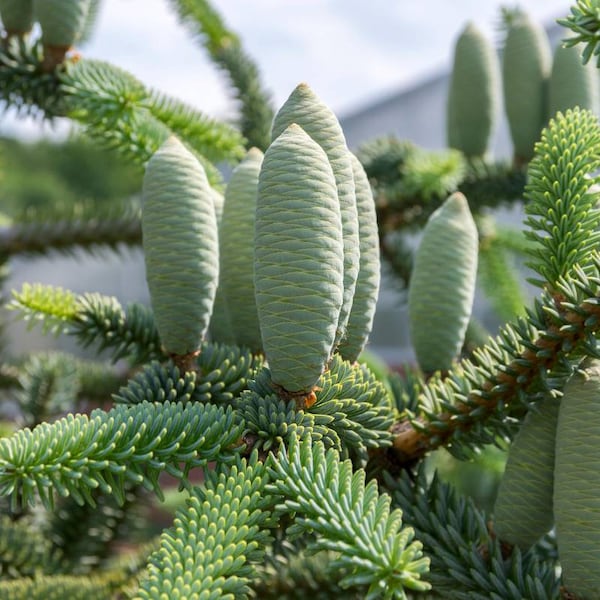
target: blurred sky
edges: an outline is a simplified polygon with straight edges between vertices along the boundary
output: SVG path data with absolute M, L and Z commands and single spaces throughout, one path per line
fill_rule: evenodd
M 455 39 L 467 20 L 473 20 L 495 40 L 501 5 L 513 7 L 517 3 L 486 0 L 214 0 L 214 6 L 220 11 L 230 28 L 239 34 L 246 49 L 260 67 L 264 83 L 279 107 L 298 83 L 305 80 L 340 117 L 366 105 L 371 101 L 407 87 L 449 66 Z M 179 97 L 215 117 L 228 118 L 234 114 L 235 107 L 228 93 L 225 80 L 208 60 L 202 48 L 178 22 L 167 0 L 104 0 L 94 36 L 81 51 L 85 56 L 109 61 L 128 70 L 147 84 Z M 574 0 L 521 0 L 518 4 L 539 21 L 547 23 L 558 17 L 567 15 Z M 37 122 L 15 118 L 10 113 L 0 119 L 0 134 L 34 138 L 53 131 Z

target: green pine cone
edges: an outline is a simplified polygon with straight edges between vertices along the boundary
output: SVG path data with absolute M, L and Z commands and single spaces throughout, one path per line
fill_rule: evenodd
M 29 32 L 32 28 L 34 20 L 33 11 L 33 0 L 0 0 L 0 16 L 7 35 L 22 35 Z
M 467 157 L 480 157 L 485 155 L 497 122 L 499 107 L 499 94 L 500 71 L 497 55 L 492 45 L 474 24 L 469 23 L 461 33 L 456 43 L 447 106 L 447 137 L 449 147 L 462 151 Z
M 598 75 L 596 68 L 591 62 L 585 65 L 582 62 L 580 46 L 566 48 L 559 44 L 554 53 L 552 69 L 549 84 L 549 113 L 552 118 L 557 112 L 564 112 L 568 109 L 578 106 L 582 109 L 588 109 L 597 114 L 600 94 Z
M 34 0 L 34 8 L 35 18 L 39 21 L 42 31 L 42 41 L 44 45 L 61 48 L 68 48 L 75 44 L 84 31 L 91 2 L 90 0 Z
M 548 82 L 552 66 L 552 53 L 548 37 L 543 27 L 530 19 L 527 15 L 522 15 L 509 27 L 503 54 L 503 80 L 504 102 L 514 148 L 515 157 L 523 161 L 529 161 L 533 156 L 534 147 L 547 120 Z
M 360 247 L 360 267 L 345 339 L 340 343 L 339 351 L 344 360 L 354 362 L 366 345 L 372 328 L 379 291 L 380 279 L 380 261 L 379 236 L 375 204 L 370 184 L 364 169 L 359 161 L 355 156 L 351 155 L 356 195 L 356 200 L 358 215 Z
M 321 375 L 332 352 L 343 296 L 344 251 L 341 217 L 335 179 L 331 166 L 324 151 L 300 126 L 292 124 L 274 141 L 266 152 L 259 178 L 255 230 L 255 247 L 254 264 L 256 300 L 264 350 L 274 383 L 291 393 L 309 393 Z
M 221 282 L 227 301 L 231 323 L 237 344 L 248 347 L 253 353 L 263 349 L 255 297 L 253 269 L 254 260 L 253 256 L 256 202 L 259 175 L 264 155 L 258 148 L 252 148 L 233 172 L 225 193 L 225 202 L 220 241 L 220 262 Z
M 207 330 L 212 311 L 218 280 L 218 245 L 217 224 L 213 196 L 203 168 L 195 157 L 174 137 L 170 137 L 152 157 L 147 164 L 143 185 L 142 228 L 147 280 L 157 328 L 166 351 L 171 354 L 186 355 L 198 350 Z
M 495 523 L 495 531 L 500 539 L 518 546 L 524 551 L 534 544 L 553 527 L 553 499 L 556 432 L 560 402 L 559 398 L 549 396 L 527 414 L 516 437 L 511 445 L 504 475 L 499 487 L 494 509 Z
M 579 368 L 583 371 L 575 373 L 566 385 L 559 412 L 556 439 L 556 456 L 554 476 L 554 512 L 558 552 L 564 582 L 569 592 L 583 598 L 598 598 L 600 587 L 600 429 L 600 361 L 596 359 L 587 359 Z
M 209 332 L 212 340 L 218 342 L 225 344 L 235 344 L 235 338 L 233 334 L 229 314 L 226 297 L 223 289 L 220 272 L 218 288 L 216 292 L 212 314 L 209 327 Z M 218 191 L 211 187 L 211 193 L 214 204 L 220 240 L 221 225 L 224 206 L 224 196 Z
M 346 334 L 346 328 L 350 313 L 359 270 L 359 240 L 358 221 L 351 156 L 342 129 L 336 116 L 316 95 L 307 84 L 299 84 L 275 116 L 272 133 L 273 140 L 277 138 L 290 124 L 295 123 L 302 127 L 306 133 L 324 149 L 331 165 L 336 181 L 338 197 L 341 211 L 344 241 L 344 300 L 340 314 L 334 349 L 341 341 Z
M 466 199 L 461 193 L 454 193 L 430 217 L 425 227 L 420 245 L 416 253 L 408 293 L 409 328 L 413 345 L 419 365 L 424 372 L 450 369 L 462 346 L 471 313 L 474 296 L 478 253 L 478 233 Z

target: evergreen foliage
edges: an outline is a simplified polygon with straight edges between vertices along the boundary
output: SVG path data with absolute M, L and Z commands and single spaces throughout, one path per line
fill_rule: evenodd
M 253 563 L 261 560 L 269 534 L 264 528 L 269 524 L 271 498 L 263 492 L 269 478 L 265 465 L 257 460 L 255 452 L 249 461 L 208 473 L 204 486 L 195 490 L 187 501 L 186 509 L 179 512 L 171 529 L 164 532 L 161 538 L 161 548 L 150 557 L 148 578 L 142 584 L 139 595 L 143 599 L 161 599 L 166 597 L 175 599 L 190 600 L 205 598 L 228 598 L 247 597 L 250 590 L 249 583 L 254 573 Z
M 10 259 L 51 253 L 118 252 L 125 246 L 140 246 L 157 260 L 147 270 L 153 308 L 91 291 L 80 294 L 51 285 L 24 284 L 7 303 L 13 316 L 56 335 L 66 334 L 99 356 L 92 361 L 53 351 L 13 358 L 3 346 L 0 385 L 3 401 L 0 446 L 0 598 L 99 598 L 389 598 L 514 599 L 595 598 L 577 579 L 575 564 L 585 564 L 594 579 L 600 550 L 594 537 L 597 490 L 587 488 L 578 450 L 583 444 L 595 456 L 597 428 L 584 407 L 577 415 L 587 434 L 580 440 L 558 418 L 556 451 L 563 451 L 558 478 L 548 462 L 542 484 L 526 483 L 568 505 L 569 532 L 523 541 L 506 533 L 511 510 L 495 516 L 443 480 L 443 467 L 430 456 L 441 447 L 463 462 L 494 445 L 512 452 L 513 464 L 535 469 L 538 444 L 529 440 L 520 456 L 518 438 L 548 398 L 559 408 L 590 357 L 599 357 L 600 301 L 598 182 L 600 131 L 596 114 L 573 106 L 550 117 L 530 157 L 530 142 L 541 126 L 538 107 L 520 106 L 510 119 L 536 113 L 525 143 L 514 134 L 515 161 L 494 161 L 486 150 L 495 119 L 497 75 L 467 48 L 458 79 L 473 84 L 465 64 L 483 71 L 485 106 L 468 109 L 476 101 L 455 84 L 450 101 L 452 149 L 432 152 L 388 135 L 358 149 L 353 178 L 364 168 L 360 202 L 373 227 L 358 227 L 357 191 L 345 180 L 345 210 L 341 208 L 335 161 L 353 162 L 336 118 L 303 83 L 290 95 L 306 120 L 289 126 L 284 108 L 271 129 L 275 113 L 256 67 L 239 38 L 206 0 L 172 0 L 170 5 L 230 83 L 238 111 L 236 126 L 210 118 L 198 109 L 149 87 L 117 66 L 49 48 L 48 31 L 12 29 L 0 41 L 0 101 L 20 114 L 71 118 L 85 137 L 114 157 L 86 180 L 76 165 L 53 160 L 37 186 L 57 180 L 72 193 L 60 202 L 34 188 L 9 204 L 0 229 L 0 274 L 5 278 Z M 477 258 L 479 283 L 503 324 L 492 336 L 483 333 L 466 302 L 457 317 L 455 300 L 465 289 L 441 290 L 442 272 L 462 270 L 467 262 L 434 239 L 428 246 L 427 292 L 414 292 L 417 305 L 428 295 L 429 309 L 412 324 L 429 350 L 451 351 L 442 367 L 410 364 L 393 373 L 357 352 L 367 342 L 380 259 L 404 289 L 420 277 L 411 238 L 432 224 L 448 197 L 472 213 L 469 282 L 474 281 Z M 219 227 L 225 197 L 239 192 L 227 186 L 217 164 L 238 165 L 252 145 L 266 152 L 253 173 L 258 210 L 241 247 L 244 293 L 256 291 L 257 319 L 250 347 L 242 347 L 234 324 L 226 345 L 218 334 L 238 283 L 232 271 L 225 292 L 216 271 L 223 236 L 236 234 Z M 138 207 L 142 171 L 166 142 L 181 149 L 171 165 L 179 169 L 184 154 L 195 176 L 178 179 L 175 203 L 162 170 L 151 188 L 158 208 L 148 236 L 148 195 Z M 577 33 L 566 44 L 586 43 L 584 62 L 597 54 L 599 11 L 596 0 L 579 0 L 563 24 Z M 365 318 L 349 356 L 343 352 L 342 304 L 350 312 L 354 301 Z M 525 205 L 525 233 L 496 225 L 489 208 Z M 528 257 L 540 294 L 528 305 L 513 258 Z M 333 140 L 313 125 L 315 106 L 336 133 L 334 157 L 327 155 Z M 553 524 L 549 512 L 540 526 L 523 504 L 518 516 L 539 535 Z M 76 35 L 89 35 L 99 6 L 93 1 Z M 202 171 L 202 207 L 185 207 Z M 569 503 L 563 484 L 590 494 Z M 469 130 L 469 112 L 478 113 L 485 130 Z M 361 269 L 373 288 L 357 292 L 350 280 L 361 281 Z M 507 28 L 522 22 L 522 13 L 505 11 Z M 327 218 L 315 217 L 315 207 L 323 209 L 323 189 L 327 195 Z M 447 342 L 444 320 L 461 331 Z M 120 186 L 100 185 L 115 169 Z M 470 28 L 478 47 L 490 48 L 485 38 Z M 352 251 L 358 245 L 368 260 L 360 265 Z M 526 486 L 504 482 L 519 498 Z M 579 510 L 587 515 L 589 528 L 581 532 Z M 177 343 L 190 334 L 195 340 L 182 350 Z M 20 4 L 0 2 L 0 10 L 17 10 Z M 348 230 L 359 234 L 350 245 L 343 242 Z M 554 441 L 550 433 L 544 443 L 551 457 Z M 178 284 L 164 297 L 166 280 Z M 77 141 L 64 150 L 79 154 Z M 358 276 L 344 271 L 358 263 Z M 210 238 L 204 255 L 195 253 Z

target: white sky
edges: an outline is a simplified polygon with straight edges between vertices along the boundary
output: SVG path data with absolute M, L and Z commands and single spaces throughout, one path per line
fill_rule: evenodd
M 264 84 L 272 93 L 277 106 L 281 105 L 298 82 L 305 81 L 340 116 L 384 95 L 407 86 L 449 66 L 454 40 L 467 20 L 472 20 L 493 38 L 502 5 L 515 6 L 514 2 L 500 2 L 489 0 L 212 0 L 231 28 L 239 34 L 247 51 L 260 67 Z M 105 0 L 94 37 L 81 51 L 86 56 L 109 61 L 131 72 L 145 83 L 185 100 L 211 115 L 220 118 L 231 116 L 234 108 L 223 77 L 206 57 L 202 48 L 177 21 L 167 0 Z M 521 0 L 518 4 L 543 23 L 568 14 L 574 0 Z M 0 134 L 17 134 L 30 139 L 48 131 L 36 122 L 16 120 L 9 114 L 0 120 Z

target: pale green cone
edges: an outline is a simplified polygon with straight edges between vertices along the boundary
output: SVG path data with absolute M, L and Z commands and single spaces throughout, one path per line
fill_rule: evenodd
M 332 352 L 343 295 L 344 250 L 341 217 L 334 175 L 324 150 L 296 124 L 287 128 L 271 145 L 265 155 L 259 178 L 255 230 L 254 274 L 257 306 L 264 350 L 274 383 L 293 393 L 310 392 L 322 373 Z
M 597 114 L 599 105 L 600 90 L 597 70 L 591 62 L 585 65 L 581 61 L 581 48 L 577 46 L 566 48 L 559 44 L 555 50 L 549 85 L 549 114 L 551 118 L 558 112 L 564 112 L 568 109 L 578 106 L 582 109 L 588 109 Z
M 449 147 L 462 151 L 467 157 L 481 157 L 485 155 L 498 121 L 500 92 L 500 70 L 498 58 L 492 45 L 478 28 L 470 22 L 461 33 L 456 43 L 447 104 L 447 138 Z
M 0 15 L 3 26 L 8 35 L 23 35 L 31 30 L 34 22 L 33 9 L 33 0 L 0 0 Z
M 517 435 L 511 445 L 503 478 L 500 484 L 494 508 L 495 523 L 494 528 L 496 534 L 502 540 L 518 546 L 524 551 L 534 544 L 553 527 L 553 499 L 556 431 L 560 402 L 559 398 L 549 396 L 527 414 Z
M 542 26 L 532 20 L 526 15 L 522 15 L 510 27 L 508 31 L 503 54 L 503 80 L 504 102 L 514 148 L 515 158 L 528 162 L 533 156 L 534 145 L 540 137 L 542 128 L 546 125 L 548 108 L 548 83 L 552 66 L 552 52 L 547 34 Z
M 226 189 L 223 219 L 221 227 L 220 250 L 221 280 L 229 311 L 232 327 L 238 344 L 250 348 L 254 353 L 262 350 L 262 344 L 255 297 L 253 267 L 254 261 L 253 257 L 256 202 L 259 175 L 264 155 L 258 148 L 252 148 L 234 170 Z
M 466 199 L 462 194 L 457 192 L 451 195 L 430 217 L 424 229 L 422 240 L 416 253 L 408 294 L 409 330 L 418 363 L 424 372 L 450 369 L 461 349 L 471 313 L 475 289 L 478 252 L 478 233 Z
M 42 31 L 42 41 L 44 45 L 62 48 L 68 48 L 77 42 L 84 30 L 87 22 L 88 13 L 92 0 L 34 0 L 34 12 L 36 20 L 39 21 Z
M 213 196 L 203 168 L 191 152 L 174 137 L 170 137 L 152 157 L 147 164 L 143 185 L 142 228 L 147 280 L 157 328 L 166 351 L 171 354 L 184 355 L 198 350 L 207 330 L 211 315 L 218 281 L 218 245 L 217 224 Z
M 582 367 L 584 374 L 575 373 L 566 385 L 560 408 L 557 428 L 554 494 L 554 511 L 558 552 L 564 583 L 569 592 L 586 599 L 599 598 L 600 591 L 600 360 L 586 359 Z
M 228 344 L 235 344 L 235 338 L 232 331 L 226 297 L 223 290 L 221 271 L 219 274 L 219 284 L 217 288 L 209 329 L 210 336 L 213 341 Z M 211 192 L 215 209 L 218 230 L 220 240 L 222 218 L 224 207 L 224 196 L 218 191 L 211 187 Z
M 351 309 L 359 268 L 359 243 L 358 221 L 351 156 L 342 129 L 336 116 L 317 96 L 307 84 L 299 84 L 275 116 L 271 138 L 275 139 L 291 124 L 296 122 L 314 140 L 324 149 L 331 165 L 336 180 L 337 192 L 341 211 L 344 240 L 344 300 L 340 314 L 334 349 L 344 337 Z
M 375 204 L 370 184 L 364 169 L 359 161 L 355 156 L 351 155 L 355 187 L 359 227 L 360 251 L 360 267 L 350 315 L 347 326 L 346 336 L 339 345 L 339 351 L 344 360 L 355 361 L 366 345 L 372 329 L 380 283 L 380 260 L 379 237 Z

